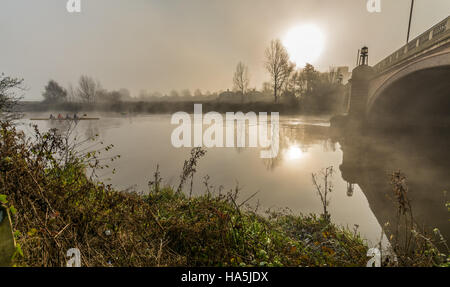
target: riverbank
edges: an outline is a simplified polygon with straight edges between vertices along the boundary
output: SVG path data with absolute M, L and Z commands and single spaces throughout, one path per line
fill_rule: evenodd
M 17 245 L 14 260 L 15 266 L 66 266 L 66 251 L 77 247 L 81 253 L 82 266 L 365 266 L 367 247 L 361 237 L 348 230 L 339 227 L 318 216 L 300 216 L 279 212 L 272 212 L 263 217 L 257 211 L 236 202 L 236 192 L 227 193 L 210 190 L 205 191 L 204 195 L 191 198 L 184 193 L 161 185 L 158 172 L 150 185 L 148 194 L 142 194 L 116 191 L 110 186 L 86 177 L 85 168 L 106 168 L 96 164 L 97 152 L 90 152 L 82 156 L 76 154 L 61 141 L 61 137 L 55 132 L 43 134 L 37 133 L 36 141 L 32 143 L 26 141 L 23 135 L 4 123 L 1 132 L 1 146 L 0 183 L 2 187 L 2 203 L 10 210 L 14 234 Z M 68 155 L 63 160 L 60 155 Z
M 74 248 L 80 250 L 82 266 L 270 266 L 366 266 L 368 246 L 358 233 L 336 225 L 323 216 L 309 215 L 305 216 L 283 211 L 268 211 L 264 216 L 257 206 L 247 206 L 248 199 L 237 202 L 238 188 L 225 192 L 222 188 L 215 189 L 206 180 L 203 195 L 192 196 L 192 182 L 197 166 L 197 160 L 206 153 L 200 149 L 193 150 L 182 171 L 178 188 L 163 185 L 158 168 L 149 184 L 148 192 L 142 193 L 115 190 L 112 186 L 87 175 L 87 169 L 97 171 L 109 168 L 108 163 L 117 157 L 104 157 L 103 152 L 111 150 L 112 144 L 99 149 L 78 153 L 55 129 L 45 133 L 35 132 L 35 139 L 31 142 L 12 125 L 3 122 L 0 131 L 0 186 L 2 191 L 0 202 L 10 211 L 16 247 L 13 260 L 13 266 L 65 266 L 67 261 L 67 250 Z M 441 255 L 427 245 L 425 251 L 413 266 L 436 266 L 435 256 L 442 261 Z
M 26 101 L 20 102 L 16 109 L 20 112 L 53 112 L 59 113 L 102 112 L 110 112 L 126 114 L 169 114 L 181 111 L 192 113 L 194 112 L 194 104 L 202 104 L 204 113 L 215 111 L 220 113 L 233 112 L 269 112 L 278 112 L 283 115 L 327 115 L 334 114 L 334 111 L 314 110 L 303 111 L 301 104 L 296 101 L 287 103 L 287 102 L 274 103 L 270 102 L 249 102 L 244 104 L 228 102 L 222 102 L 215 100 L 209 101 L 190 101 L 168 102 L 163 101 L 157 102 L 135 101 L 107 103 L 109 102 L 95 103 L 75 103 L 69 102 L 50 104 L 43 102 L 38 102 Z

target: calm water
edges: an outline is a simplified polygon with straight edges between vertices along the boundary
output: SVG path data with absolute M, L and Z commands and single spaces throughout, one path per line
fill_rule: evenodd
M 260 159 L 258 148 L 214 148 L 208 149 L 206 156 L 200 160 L 198 171 L 195 177 L 194 190 L 198 193 L 206 192 L 202 179 L 208 175 L 211 184 L 217 187 L 222 186 L 226 190 L 234 189 L 238 183 L 241 190 L 239 201 L 243 201 L 256 192 L 260 191 L 249 203 L 256 204 L 258 200 L 262 208 L 289 208 L 294 213 L 321 213 L 322 209 L 320 200 L 312 184 L 311 174 L 333 165 L 335 172 L 333 179 L 333 191 L 329 208 L 332 218 L 335 222 L 353 229 L 356 224 L 360 231 L 371 245 L 376 244 L 380 237 L 381 228 L 363 191 L 355 183 L 353 196 L 347 196 L 347 182 L 342 177 L 339 167 L 343 162 L 343 152 L 340 144 L 331 141 L 329 135 L 329 123 L 327 118 L 283 117 L 280 120 L 280 149 L 279 156 L 272 160 Z M 189 158 L 190 148 L 177 149 L 172 146 L 170 137 L 175 126 L 170 124 L 170 115 L 156 115 L 131 117 L 118 115 L 101 115 L 100 121 L 81 121 L 76 128 L 77 138 L 86 138 L 98 134 L 102 141 L 115 146 L 110 155 L 120 154 L 121 158 L 110 166 L 117 169 L 117 174 L 103 174 L 103 178 L 111 177 L 111 183 L 119 189 L 133 188 L 140 191 L 147 191 L 147 183 L 151 179 L 158 163 L 164 182 L 177 187 L 184 160 Z M 35 122 L 43 131 L 54 127 L 64 129 L 64 124 L 41 121 Z M 48 115 L 28 114 L 25 118 L 23 128 L 31 133 L 29 117 L 47 117 Z

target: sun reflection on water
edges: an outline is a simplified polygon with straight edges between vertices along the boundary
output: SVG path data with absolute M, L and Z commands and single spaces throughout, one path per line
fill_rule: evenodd
M 300 147 L 297 145 L 292 145 L 287 149 L 285 154 L 287 159 L 291 161 L 293 160 L 297 160 L 302 158 L 304 154 Z

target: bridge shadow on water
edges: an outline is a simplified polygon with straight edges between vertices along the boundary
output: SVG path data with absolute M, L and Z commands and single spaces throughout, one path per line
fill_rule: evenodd
M 360 134 L 339 138 L 343 152 L 343 160 L 340 168 L 344 179 L 350 183 L 359 185 L 367 198 L 371 209 L 381 226 L 388 222 L 392 226 L 396 226 L 399 220 L 397 206 L 393 199 L 393 187 L 390 182 L 390 177 L 394 171 L 400 171 L 407 177 L 408 197 L 410 199 L 414 218 L 419 228 L 423 228 L 431 235 L 433 228 L 438 228 L 446 239 L 450 238 L 449 214 L 445 204 L 449 199 L 444 192 L 450 190 L 450 180 L 448 173 L 450 166 L 450 134 L 448 128 L 442 128 L 426 129 L 417 127 L 416 129 L 400 130 L 390 130 L 384 129 L 365 131 L 365 135 Z M 388 238 L 393 234 L 387 233 Z

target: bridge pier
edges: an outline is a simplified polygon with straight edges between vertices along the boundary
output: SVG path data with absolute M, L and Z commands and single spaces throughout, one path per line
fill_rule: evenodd
M 336 129 L 346 134 L 359 134 L 366 123 L 366 112 L 369 95 L 369 86 L 375 74 L 374 68 L 366 64 L 358 65 L 352 72 L 351 89 L 348 115 L 344 116 L 336 116 L 331 119 L 331 124 L 332 128 Z
M 363 121 L 365 117 L 367 104 L 369 93 L 369 85 L 375 74 L 374 69 L 367 65 L 360 65 L 354 69 L 352 73 L 351 92 L 350 100 L 349 113 L 350 118 L 355 118 L 356 120 Z

